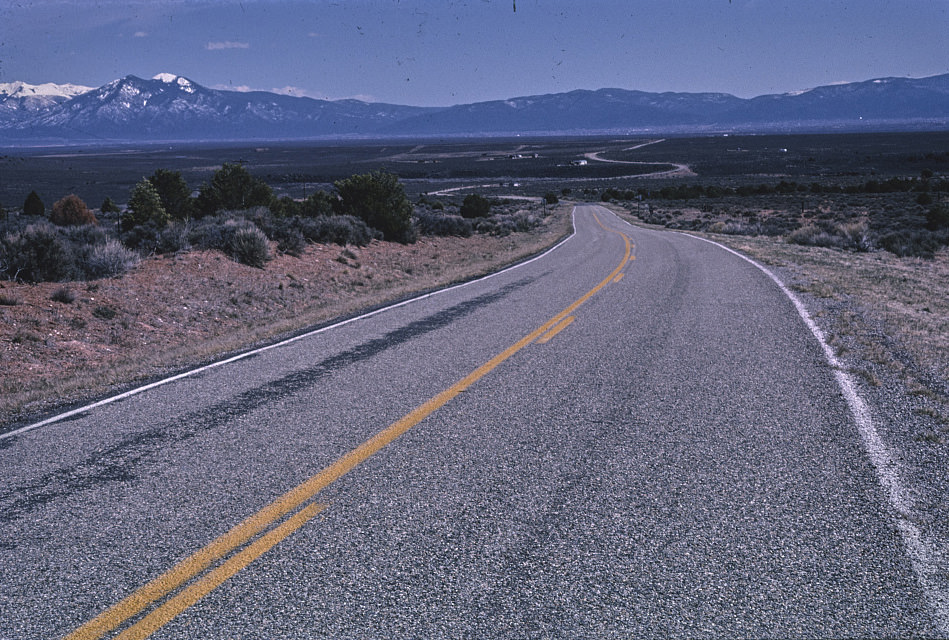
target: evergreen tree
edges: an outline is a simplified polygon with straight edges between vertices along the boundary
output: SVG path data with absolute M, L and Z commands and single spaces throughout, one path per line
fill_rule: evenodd
M 40 197 L 35 190 L 29 193 L 24 202 L 23 209 L 24 215 L 31 216 L 45 216 L 45 206 Z
M 337 206 L 339 213 L 360 218 L 369 226 L 381 231 L 385 240 L 406 243 L 415 242 L 415 233 L 412 223 L 412 207 L 397 176 L 385 171 L 375 171 L 367 174 L 357 175 L 334 183 L 339 199 Z
M 150 223 L 162 228 L 169 222 L 169 215 L 162 204 L 159 194 L 153 185 L 147 178 L 143 178 L 133 189 L 130 196 L 127 209 L 120 221 L 120 227 L 123 232 L 128 231 L 137 226 Z
M 100 205 L 100 210 L 103 214 L 114 213 L 119 213 L 120 211 L 119 207 L 115 204 L 111 197 L 106 197 L 101 206 Z
M 168 215 L 174 220 L 187 220 L 192 216 L 193 208 L 193 201 L 191 197 L 191 190 L 179 172 L 165 169 L 157 169 L 148 180 L 155 188 Z
M 460 215 L 466 218 L 473 218 L 486 217 L 490 215 L 491 201 L 484 197 L 478 194 L 469 194 L 464 199 L 459 211 Z
M 201 186 L 196 204 L 199 215 L 212 215 L 222 210 L 234 210 L 245 209 L 256 206 L 268 206 L 273 198 L 273 193 L 270 187 L 262 181 L 253 177 L 244 167 L 238 164 L 225 163 L 213 176 L 211 182 Z

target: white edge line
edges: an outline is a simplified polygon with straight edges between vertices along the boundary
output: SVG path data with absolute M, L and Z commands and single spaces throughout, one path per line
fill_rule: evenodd
M 923 592 L 929 602 L 933 615 L 933 621 L 942 637 L 949 637 L 949 592 L 939 586 L 940 566 L 939 554 L 933 546 L 925 541 L 920 530 L 910 519 L 912 511 L 911 502 L 899 478 L 899 468 L 894 456 L 880 436 L 874 425 L 867 405 L 858 392 L 852 376 L 847 372 L 827 342 L 824 333 L 814 321 L 799 298 L 770 270 L 753 259 L 717 242 L 687 233 L 677 232 L 681 234 L 716 246 L 746 261 L 767 275 L 791 301 L 804 323 L 819 342 L 828 363 L 832 368 L 839 387 L 846 400 L 880 484 L 888 501 L 896 512 L 895 525 L 901 536 L 909 560 Z M 634 225 L 614 214 L 617 219 L 634 229 Z
M 479 278 L 437 290 L 353 317 L 271 344 L 165 378 L 63 413 L 52 416 L 43 420 L 0 435 L 0 441 L 20 435 L 67 419 L 89 411 L 182 379 L 219 367 L 332 330 L 360 320 L 372 317 L 381 313 L 487 280 L 532 263 L 548 255 L 576 236 L 576 226 L 575 221 L 576 205 L 571 213 L 572 233 L 552 247 L 529 259 Z

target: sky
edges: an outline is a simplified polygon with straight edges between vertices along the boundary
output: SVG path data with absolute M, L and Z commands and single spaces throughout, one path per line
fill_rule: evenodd
M 163 72 L 181 75 L 209 88 L 269 91 L 329 100 L 348 98 L 418 106 L 441 106 L 584 89 L 615 88 L 656 92 L 721 92 L 743 97 L 798 91 L 822 85 L 887 77 L 922 77 L 949 73 L 949 0 L 163 0 L 0 0 L 0 82 L 70 83 L 96 87 L 129 74 L 147 78 Z

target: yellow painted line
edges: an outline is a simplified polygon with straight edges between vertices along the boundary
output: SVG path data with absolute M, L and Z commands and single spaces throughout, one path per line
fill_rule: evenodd
M 196 582 L 177 594 L 132 626 L 116 636 L 114 640 L 143 640 L 226 581 L 288 536 L 328 506 L 324 504 L 311 503 L 269 532 L 252 543 Z
M 324 489 L 446 404 L 516 353 L 571 315 L 575 310 L 603 288 L 620 273 L 631 257 L 631 242 L 625 234 L 608 229 L 592 214 L 597 223 L 606 230 L 621 235 L 625 242 L 624 256 L 618 266 L 602 281 L 562 311 L 454 384 L 427 401 L 310 478 L 289 491 L 201 549 L 67 636 L 63 640 L 95 640 L 116 629 L 130 619 L 193 579 L 209 567 L 271 526 L 275 522 L 298 508 Z M 279 526 L 233 557 L 239 557 L 246 551 L 278 530 Z M 289 523 L 307 510 L 305 509 L 283 524 Z M 312 515 L 285 534 L 287 535 L 309 519 Z M 213 571 L 195 584 L 201 584 Z M 164 604 L 175 601 L 176 596 Z
M 575 316 L 568 316 L 538 339 L 538 344 L 544 344 L 548 342 L 556 335 L 568 326 L 575 320 Z
M 619 273 L 612 281 L 613 283 L 617 283 L 621 281 L 624 276 L 624 273 Z

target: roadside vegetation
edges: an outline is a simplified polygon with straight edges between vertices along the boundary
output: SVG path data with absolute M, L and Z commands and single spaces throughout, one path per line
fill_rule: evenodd
M 423 197 L 413 206 L 396 175 L 380 170 L 335 181 L 333 193 L 319 190 L 300 200 L 276 196 L 268 184 L 250 174 L 242 165 L 226 163 L 194 192 L 178 172 L 159 169 L 133 186 L 123 209 L 106 197 L 97 216 L 77 195 L 67 195 L 47 209 L 40 195 L 31 190 L 19 211 L 5 212 L 0 217 L 0 279 L 28 282 L 87 280 L 124 275 L 145 257 L 199 250 L 216 250 L 243 264 L 261 268 L 277 255 L 301 256 L 306 246 L 313 243 L 364 246 L 375 240 L 413 244 L 420 235 L 469 237 L 473 234 L 502 235 L 532 229 L 543 222 L 543 215 L 470 193 L 461 203 L 430 200 Z
M 405 296 L 482 275 L 542 250 L 570 232 L 569 204 L 558 209 L 535 202 L 485 198 L 488 207 L 475 218 L 462 217 L 463 196 L 409 201 L 394 175 L 374 172 L 339 182 L 340 190 L 311 192 L 306 199 L 279 198 L 239 166 L 225 165 L 209 182 L 192 191 L 178 173 L 160 170 L 133 185 L 123 206 L 107 199 L 94 211 L 76 197 L 63 198 L 48 209 L 36 192 L 28 198 L 30 210 L 9 211 L 0 221 L 0 426 L 64 402 L 77 401 L 111 388 L 162 375 Z
M 774 183 L 746 184 L 734 187 L 696 183 L 627 189 L 607 188 L 600 193 L 600 200 L 625 204 L 644 222 L 675 229 L 734 235 L 780 237 L 793 244 L 859 251 L 885 250 L 898 256 L 931 258 L 941 248 L 949 245 L 949 179 L 934 177 L 932 170 L 922 170 L 920 177 L 895 177 L 885 180 L 871 180 L 842 184 L 828 181 L 805 183 L 781 180 Z
M 601 202 L 619 205 L 638 221 L 671 229 L 709 234 L 767 263 L 798 266 L 807 277 L 806 290 L 819 295 L 871 299 L 879 320 L 890 331 L 916 343 L 917 360 L 925 366 L 949 372 L 949 324 L 949 272 L 945 266 L 949 255 L 949 180 L 924 167 L 918 175 L 880 179 L 852 177 L 847 181 L 800 182 L 779 180 L 768 183 L 744 183 L 730 186 L 714 181 L 651 185 L 624 190 L 609 187 L 595 194 Z
M 325 148 L 227 150 L 228 156 L 252 157 L 260 170 L 253 175 L 239 162 L 217 167 L 222 150 L 191 149 L 187 158 L 163 149 L 125 156 L 119 167 L 111 154 L 2 158 L 8 206 L 13 181 L 33 189 L 16 209 L 0 210 L 0 321 L 0 370 L 17 370 L 17 379 L 0 380 L 0 397 L 11 402 L 0 413 L 45 397 L 64 397 L 67 377 L 90 366 L 113 383 L 144 375 L 143 362 L 158 368 L 194 361 L 386 300 L 490 270 L 549 244 L 566 231 L 570 204 L 558 206 L 560 199 L 596 202 L 624 210 L 639 223 L 705 234 L 791 274 L 788 282 L 818 310 L 820 323 L 834 334 L 835 348 L 862 357 L 859 378 L 886 386 L 886 371 L 893 370 L 930 405 L 918 409 L 936 412 L 929 441 L 949 442 L 949 180 L 949 155 L 944 150 L 948 134 L 925 134 L 672 139 L 643 147 L 621 140 L 531 143 L 532 160 L 507 160 L 518 148 L 480 142 L 430 146 Z M 569 164 L 590 151 L 633 162 L 687 162 L 698 176 L 670 178 L 633 177 L 621 163 Z M 61 193 L 73 184 L 101 204 L 96 209 Z M 369 160 L 386 170 L 346 176 L 347 167 Z M 436 187 L 454 195 L 430 195 Z

